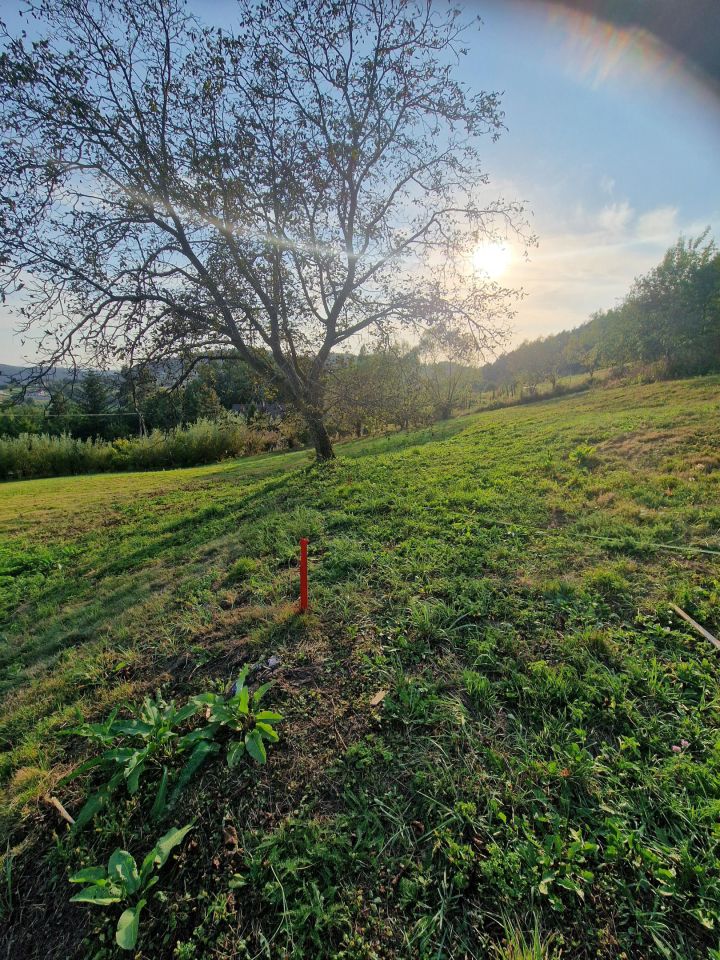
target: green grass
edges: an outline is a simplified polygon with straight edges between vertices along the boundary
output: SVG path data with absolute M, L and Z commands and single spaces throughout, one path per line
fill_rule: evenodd
M 720 631 L 720 378 L 609 389 L 457 419 L 427 431 L 342 445 L 337 463 L 313 467 L 304 451 L 186 470 L 31 481 L 0 487 L 0 689 L 5 700 L 0 718 L 3 870 L 0 902 L 11 956 L 114 956 L 108 921 L 69 900 L 68 874 L 123 845 L 136 854 L 155 842 L 144 793 L 119 800 L 76 836 L 42 798 L 51 794 L 76 813 L 91 781 L 58 782 L 85 756 L 83 745 L 60 732 L 158 689 L 178 698 L 228 684 L 243 663 L 281 659 L 270 701 L 286 717 L 265 768 L 209 766 L 188 790 L 181 815 L 197 825 L 145 912 L 139 947 L 145 957 L 393 958 L 576 957 L 712 957 L 719 948 L 720 758 L 718 751 L 718 655 L 667 610 L 673 600 L 716 633 Z M 311 541 L 311 612 L 297 617 L 297 540 Z M 658 550 L 658 544 L 699 547 L 719 554 Z

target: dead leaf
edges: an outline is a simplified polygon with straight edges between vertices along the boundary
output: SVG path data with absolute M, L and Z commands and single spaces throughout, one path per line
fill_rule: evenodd
M 231 825 L 227 825 L 223 827 L 223 837 L 226 848 L 237 850 L 239 843 L 239 839 L 235 827 Z

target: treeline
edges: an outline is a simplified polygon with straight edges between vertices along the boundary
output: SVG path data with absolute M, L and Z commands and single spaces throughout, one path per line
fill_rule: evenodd
M 76 380 L 53 378 L 23 402 L 14 402 L 10 396 L 0 412 L 0 435 L 17 438 L 23 435 L 64 436 L 76 440 L 111 441 L 140 435 L 176 431 L 200 420 L 214 421 L 233 411 L 255 429 L 275 435 L 276 447 L 281 449 L 307 443 L 307 427 L 277 385 L 260 380 L 242 360 L 232 358 L 200 361 L 180 386 L 168 385 L 177 380 L 180 370 L 143 368 L 107 374 L 89 370 Z M 465 363 L 472 350 L 460 335 L 431 331 L 417 345 L 387 344 L 374 350 L 361 349 L 358 354 L 332 356 L 324 382 L 329 430 L 337 439 L 395 426 L 402 428 L 450 416 L 457 407 L 469 407 L 479 388 L 478 371 Z
M 310 440 L 305 422 L 271 384 L 259 383 L 242 361 L 230 359 L 198 363 L 189 379 L 176 390 L 164 385 L 168 371 L 125 371 L 107 376 L 90 370 L 76 382 L 52 380 L 44 402 L 15 404 L 0 412 L 0 480 L 96 472 L 153 469 L 199 465 L 228 458 L 307 445 Z M 395 344 L 335 357 L 329 366 L 326 385 L 328 427 L 336 440 L 389 429 L 406 429 L 447 417 L 460 408 L 469 408 L 479 397 L 478 371 L 464 364 L 468 345 L 455 335 L 449 338 L 435 331 L 413 346 Z
M 548 383 L 553 390 L 561 377 L 585 373 L 590 381 L 600 368 L 612 368 L 621 375 L 630 367 L 642 367 L 650 378 L 689 376 L 720 370 L 720 254 L 707 232 L 694 239 L 681 238 L 667 252 L 659 265 L 635 281 L 624 299 L 617 307 L 595 313 L 587 323 L 575 329 L 522 344 L 482 369 L 483 388 L 493 394 L 533 394 L 541 383 Z
M 206 365 L 188 387 L 175 391 L 162 391 L 178 413 L 179 426 L 158 426 L 140 436 L 118 436 L 104 440 L 102 432 L 127 429 L 115 410 L 89 420 L 59 417 L 64 432 L 28 431 L 0 438 L 0 480 L 20 479 L 126 470 L 149 470 L 200 465 L 224 459 L 301 446 L 309 442 L 306 425 L 290 408 L 278 401 L 249 400 L 242 414 L 225 410 L 211 384 L 212 364 Z M 329 423 L 335 438 L 357 437 L 384 429 L 408 429 L 449 415 L 459 407 L 469 407 L 478 387 L 477 371 L 462 364 L 446 346 L 443 361 L 427 364 L 428 353 L 438 347 L 424 341 L 419 347 L 394 346 L 374 351 L 361 351 L 359 355 L 336 358 L 328 378 Z M 79 405 L 100 392 L 96 390 L 102 379 L 90 373 L 73 401 Z M 203 415 L 190 424 L 183 424 L 181 417 L 195 414 L 187 399 L 196 397 L 203 396 Z M 33 414 L 35 427 L 58 424 L 40 411 Z

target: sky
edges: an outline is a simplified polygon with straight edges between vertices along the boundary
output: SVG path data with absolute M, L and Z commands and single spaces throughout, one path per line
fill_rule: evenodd
M 500 194 L 526 200 L 533 213 L 531 222 L 540 242 L 527 261 L 516 255 L 502 282 L 523 287 L 526 295 L 515 319 L 513 342 L 570 328 L 584 322 L 594 310 L 612 307 L 625 293 L 633 279 L 655 265 L 681 232 L 694 237 L 708 225 L 720 241 L 720 95 L 675 52 L 637 30 L 623 31 L 552 4 L 499 0 L 475 5 L 483 21 L 461 72 L 471 85 L 502 91 L 507 130 L 498 143 L 487 147 L 486 169 Z
M 500 280 L 525 292 L 513 324 L 511 343 L 578 326 L 596 310 L 612 307 L 624 295 L 633 279 L 651 268 L 681 233 L 694 237 L 708 225 L 720 241 L 720 92 L 676 52 L 639 30 L 622 30 L 554 4 L 521 0 L 466 0 L 465 11 L 481 16 L 483 24 L 468 35 L 468 55 L 460 64 L 461 77 L 474 89 L 501 91 L 507 129 L 497 143 L 486 142 L 484 166 L 492 181 L 487 195 L 525 201 L 532 212 L 531 225 L 540 242 L 524 259 L 522 249 L 510 246 L 511 262 Z M 34 359 L 13 333 L 13 320 L 6 306 L 0 308 L 0 363 L 22 363 Z M 191 3 L 205 20 L 223 23 L 233 12 L 230 0 L 207 0 Z

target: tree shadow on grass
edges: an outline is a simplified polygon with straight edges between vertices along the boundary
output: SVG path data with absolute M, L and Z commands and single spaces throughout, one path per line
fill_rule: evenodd
M 109 622 L 117 621 L 132 608 L 150 598 L 153 590 L 153 582 L 134 579 L 111 591 L 95 589 L 93 599 L 66 609 L 40 627 L 36 624 L 31 634 L 26 632 L 26 639 L 7 641 L 0 648 L 0 692 L 4 692 L 27 680 L 27 671 L 36 667 L 40 661 L 50 660 L 64 650 L 98 638 L 103 633 L 107 632 Z

